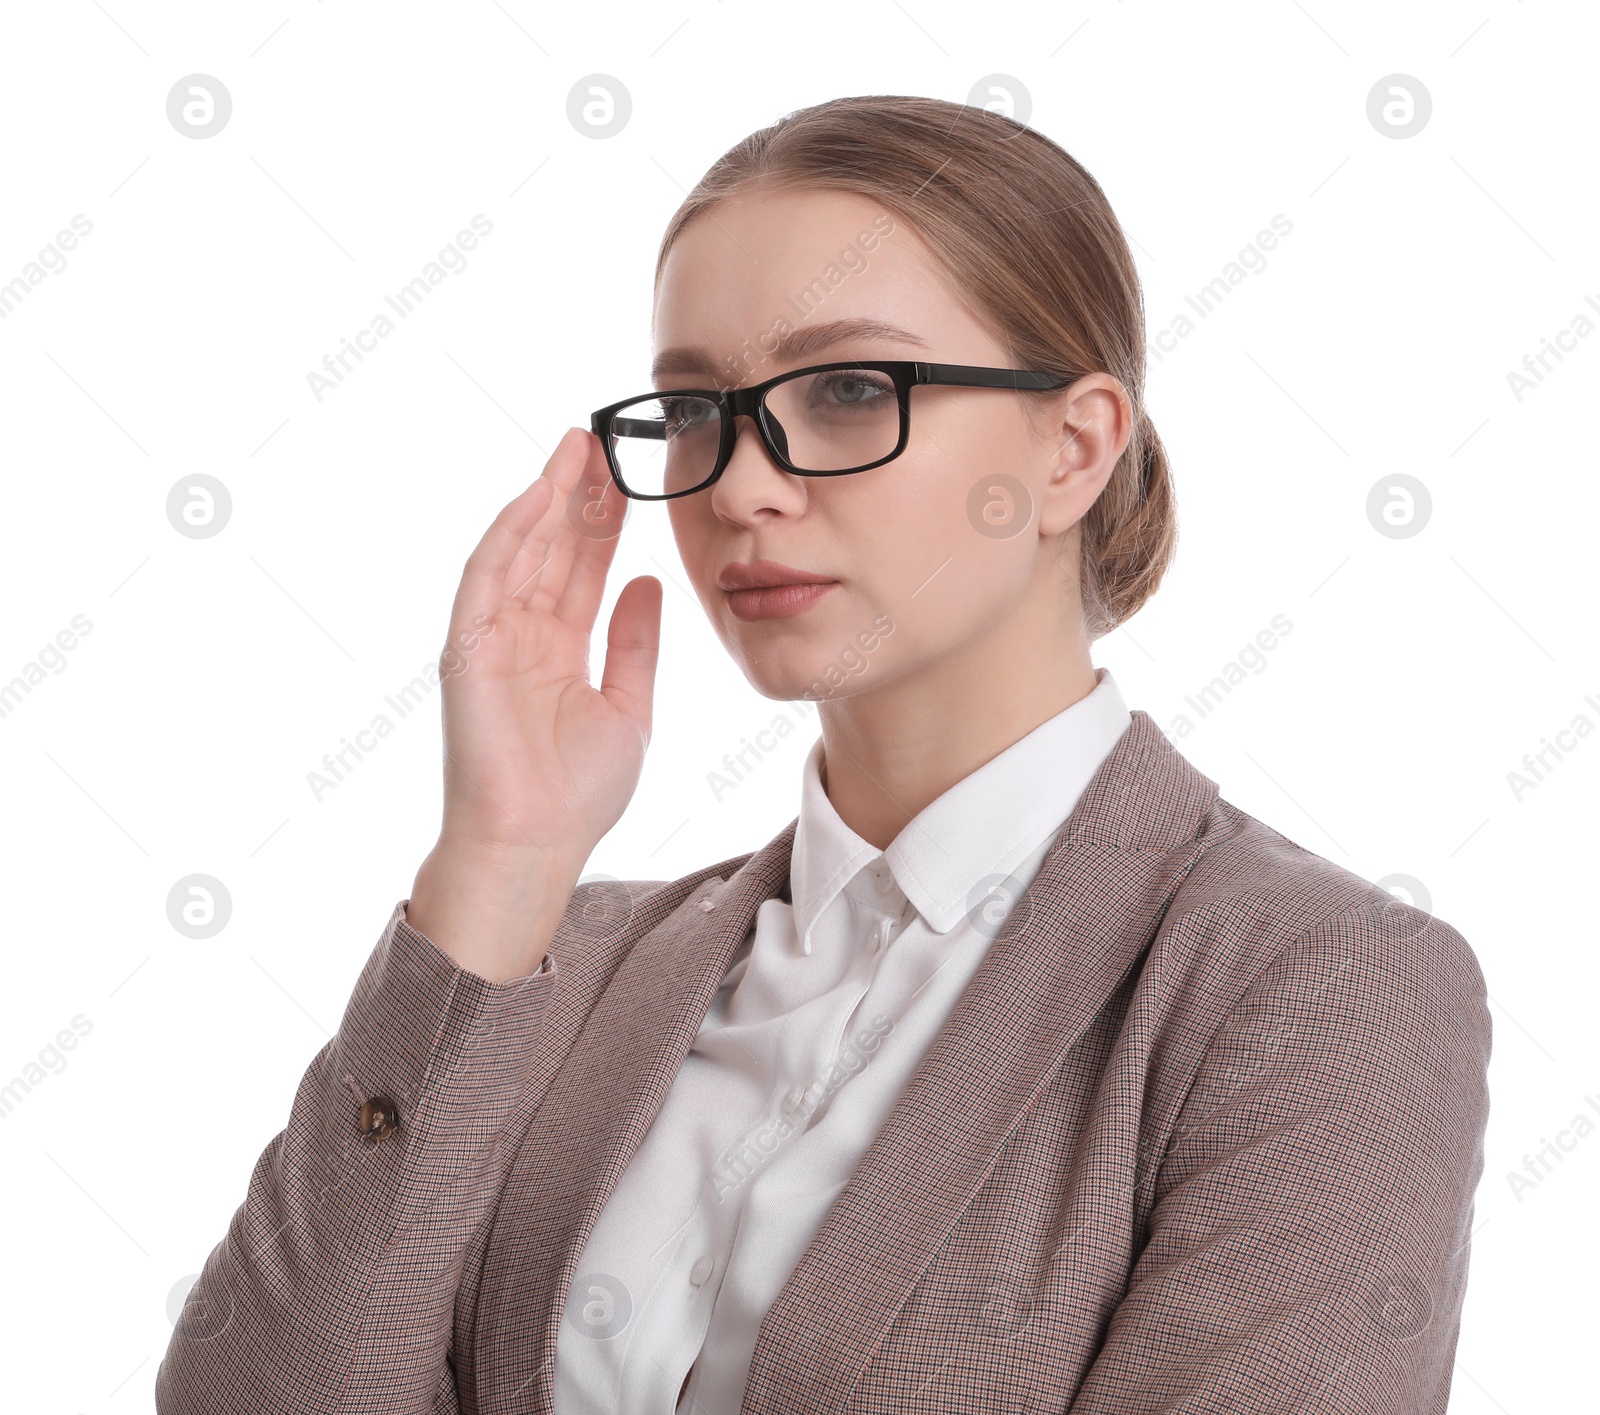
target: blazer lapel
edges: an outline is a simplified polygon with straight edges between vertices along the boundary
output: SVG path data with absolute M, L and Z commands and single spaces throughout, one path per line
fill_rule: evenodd
M 839 1407 L 932 1256 L 970 1202 L 1018 1116 L 1144 951 L 1174 890 L 1202 851 L 1195 834 L 1218 789 L 1174 750 L 1148 715 L 1135 710 L 1131 725 L 1091 781 L 1003 933 L 995 942 L 762 1323 L 747 1382 L 745 1412 L 790 1411 L 800 1390 L 808 1410 Z M 761 903 L 787 890 L 795 820 L 723 882 L 710 879 L 631 945 L 553 1079 L 511 1170 L 485 1257 L 474 1327 L 477 1407 L 482 1414 L 553 1411 L 555 1344 L 576 1264 L 603 1205 L 662 1105 L 715 994 Z
M 474 1329 L 477 1407 L 481 1412 L 530 1411 L 548 1415 L 553 1405 L 555 1343 L 576 1264 L 600 1211 L 660 1109 L 740 943 L 746 938 L 761 903 L 787 889 L 794 820 L 767 845 L 750 856 L 726 881 L 712 878 L 689 892 L 678 908 L 633 943 L 588 1017 L 541 1102 L 509 1175 L 485 1258 Z
M 1203 851 L 1197 828 L 1219 789 L 1172 748 L 1148 714 L 1136 710 L 1132 723 L 1087 788 L 1001 936 L 994 943 L 762 1323 L 742 1406 L 747 1415 L 794 1410 L 798 1390 L 808 1410 L 841 1410 L 878 1342 L 974 1196 L 1016 1120 L 1143 954 L 1175 889 Z

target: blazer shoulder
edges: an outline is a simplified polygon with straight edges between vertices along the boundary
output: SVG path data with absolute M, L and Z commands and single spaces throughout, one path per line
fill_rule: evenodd
M 1335 952 L 1382 968 L 1398 986 L 1443 986 L 1461 995 L 1483 997 L 1486 988 L 1476 954 L 1461 932 L 1444 920 L 1402 900 L 1351 870 L 1301 846 L 1220 796 L 1207 813 L 1198 837 L 1203 851 L 1172 898 L 1162 933 L 1187 938 L 1209 968 L 1228 967 L 1245 985 L 1285 962 L 1287 956 Z
M 574 888 L 551 948 L 553 955 L 570 962 L 598 951 L 603 954 L 614 953 L 618 956 L 710 884 L 727 881 L 758 853 L 751 851 L 699 868 L 674 880 L 648 879 L 623 879 L 597 872 L 585 876 Z
M 747 864 L 757 852 L 749 851 L 690 872 L 674 880 L 652 879 L 621 879 L 602 873 L 593 873 L 585 876 L 574 889 L 573 899 L 581 903 L 593 904 L 613 897 L 634 910 L 665 904 L 669 912 L 703 885 L 712 880 L 725 881 Z

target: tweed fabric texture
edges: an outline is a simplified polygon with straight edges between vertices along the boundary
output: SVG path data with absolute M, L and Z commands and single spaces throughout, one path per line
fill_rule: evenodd
M 745 1389 L 743 1412 L 1054 1412 L 1058 1415 L 1202 1415 L 1225 1411 L 1445 1415 L 1466 1281 L 1474 1192 L 1482 1171 L 1491 1024 L 1477 958 L 1457 930 L 1279 835 L 1229 802 L 1136 710 L 763 1321 Z M 496 985 L 458 968 L 395 909 L 353 991 L 338 1033 L 316 1056 L 175 1328 L 155 1386 L 160 1415 L 407 1412 L 552 1415 L 554 1343 L 577 1260 L 606 1197 L 656 1114 L 757 907 L 786 889 L 793 820 L 764 847 L 674 880 L 584 883 L 573 892 L 551 951 L 552 971 Z M 355 1139 L 361 1100 L 379 1093 L 398 1102 L 400 1128 L 375 1145 Z

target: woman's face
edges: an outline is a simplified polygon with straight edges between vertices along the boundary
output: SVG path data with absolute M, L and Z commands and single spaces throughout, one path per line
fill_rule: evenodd
M 1093 502 L 1127 440 L 1126 399 L 1113 379 L 1098 374 L 1046 398 L 1002 389 L 914 387 L 908 444 L 899 457 L 862 473 L 823 478 L 786 474 L 769 457 L 751 420 L 739 417 L 732 460 L 712 488 L 666 502 L 682 560 L 716 632 L 756 690 L 776 700 L 841 699 L 939 667 L 992 671 L 1025 647 L 1017 635 L 1049 636 L 1033 653 L 1057 653 L 1082 626 L 1076 587 L 1076 535 L 1062 537 Z M 663 269 L 654 312 L 655 388 L 744 386 L 808 365 L 852 359 L 906 359 L 1012 368 L 999 339 L 962 302 L 912 228 L 866 198 L 833 192 L 751 190 L 701 213 L 678 234 Z M 719 582 L 730 563 L 767 560 L 835 582 L 800 612 L 776 616 Z

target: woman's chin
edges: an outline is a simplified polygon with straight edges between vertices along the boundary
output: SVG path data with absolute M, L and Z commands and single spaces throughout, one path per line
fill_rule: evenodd
M 745 653 L 739 657 L 742 672 L 752 688 L 764 697 L 777 702 L 795 702 L 805 700 L 817 700 L 832 696 L 821 676 L 824 666 L 813 662 L 814 654 L 763 652 L 758 660 Z

